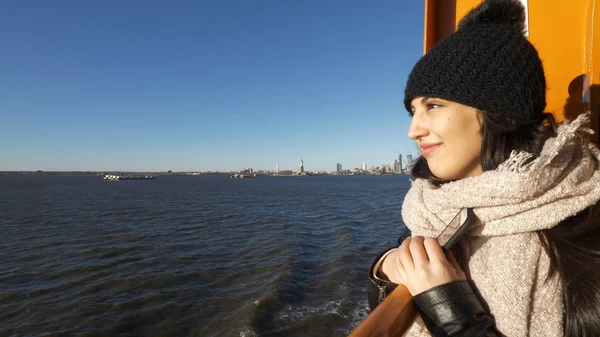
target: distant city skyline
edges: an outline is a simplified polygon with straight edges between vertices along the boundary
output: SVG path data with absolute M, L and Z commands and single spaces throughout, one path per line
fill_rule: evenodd
M 90 168 L 74 169 L 48 168 L 41 167 L 28 169 L 0 169 L 0 171 L 89 171 L 102 172 L 107 171 L 120 171 L 125 172 L 129 171 L 148 172 L 165 172 L 169 171 L 180 172 L 207 172 L 211 171 L 228 172 L 233 172 L 251 168 L 255 170 L 268 171 L 272 171 L 277 172 L 287 170 L 297 171 L 299 168 L 298 159 L 291 160 L 289 165 L 282 164 L 268 165 L 257 165 L 241 164 L 232 168 L 212 169 L 204 169 L 189 167 L 181 169 L 173 166 L 166 166 L 158 168 L 136 168 L 132 169 L 126 168 L 104 168 L 94 169 Z M 339 162 L 323 166 L 313 166 L 309 160 L 304 168 L 308 171 L 331 171 L 333 172 L 338 170 L 338 165 L 344 170 L 353 170 L 355 169 L 368 170 L 375 167 L 382 167 L 391 163 L 387 160 L 378 165 L 376 161 L 368 162 L 367 161 L 347 164 Z M 389 167 L 394 168 L 399 159 L 395 159 L 395 163 Z M 412 158 L 412 155 L 407 155 L 407 158 Z M 406 162 L 402 168 L 406 169 Z M 401 153 L 398 158 L 403 158 Z
M 333 170 L 338 162 L 345 168 L 355 168 L 363 161 L 375 166 L 394 162 L 397 153 L 416 153 L 416 148 L 407 135 L 410 119 L 402 103 L 405 83 L 411 68 L 422 55 L 424 3 L 383 0 L 375 4 L 350 0 L 292 2 L 264 0 L 245 2 L 198 1 L 158 2 L 105 0 L 101 2 L 79 1 L 66 5 L 51 1 L 4 2 L 0 14 L 0 30 L 11 33 L 0 35 L 0 102 L 0 171 L 235 171 L 248 167 L 263 170 L 297 170 L 299 157 L 306 159 L 306 170 Z

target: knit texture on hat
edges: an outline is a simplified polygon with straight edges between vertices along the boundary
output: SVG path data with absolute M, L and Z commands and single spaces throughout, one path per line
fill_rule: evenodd
M 457 31 L 433 47 L 420 59 L 411 72 L 406 86 L 404 103 L 407 110 L 411 111 L 411 102 L 414 97 L 422 96 L 441 98 L 505 116 L 515 120 L 519 126 L 541 120 L 546 103 L 545 95 L 546 85 L 542 63 L 535 48 L 523 35 L 525 18 L 525 9 L 518 0 L 486 0 L 462 19 Z

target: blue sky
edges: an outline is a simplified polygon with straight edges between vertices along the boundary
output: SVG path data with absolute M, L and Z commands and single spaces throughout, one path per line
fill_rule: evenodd
M 5 0 L 0 6 L 0 170 L 236 170 L 246 167 L 258 169 L 296 169 L 302 156 L 307 170 L 335 170 L 338 161 L 346 168 L 358 167 L 362 161 L 378 166 L 397 157 L 398 153 L 417 155 L 417 148 L 406 136 L 410 120 L 402 104 L 404 85 L 409 72 L 422 53 L 423 29 L 423 1 L 377 1 L 331 0 L 283 1 L 279 0 L 167 1 L 21 1 Z

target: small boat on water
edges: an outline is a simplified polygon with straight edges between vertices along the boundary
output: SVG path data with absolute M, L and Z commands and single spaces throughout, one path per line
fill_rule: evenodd
M 152 176 L 130 176 L 110 175 L 105 175 L 103 179 L 106 180 L 110 181 L 127 180 L 147 180 L 156 179 Z
M 255 178 L 256 176 L 256 174 L 252 173 L 247 174 L 239 173 L 235 173 L 231 175 L 231 178 L 235 179 L 250 178 Z

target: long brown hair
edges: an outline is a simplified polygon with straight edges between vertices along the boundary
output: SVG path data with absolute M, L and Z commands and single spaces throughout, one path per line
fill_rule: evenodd
M 585 337 L 600 336 L 600 201 L 576 215 L 564 220 L 556 227 L 538 232 L 540 240 L 550 259 L 550 268 L 547 279 L 557 276 L 561 279 L 564 310 L 564 335 L 568 337 Z M 523 150 L 533 154 L 534 158 L 539 155 L 546 140 L 556 135 L 557 125 L 551 114 L 544 114 L 538 122 L 520 126 L 513 121 L 501 115 L 480 111 L 483 138 L 480 161 L 484 171 L 497 169 L 498 165 L 507 160 L 513 150 Z M 412 168 L 411 173 L 414 177 L 426 179 L 438 186 L 449 181 L 435 177 L 429 169 L 425 158 L 419 157 Z

